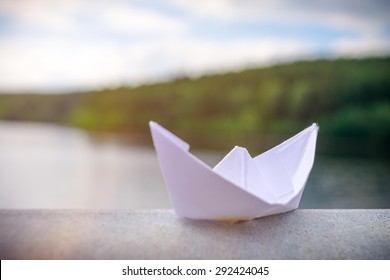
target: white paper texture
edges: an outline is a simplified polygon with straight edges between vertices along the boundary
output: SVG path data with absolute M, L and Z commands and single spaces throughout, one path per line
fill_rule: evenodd
M 277 146 L 256 157 L 252 158 L 246 149 L 241 147 L 236 147 L 230 152 L 213 169 L 189 152 L 189 145 L 185 142 L 155 122 L 149 122 L 154 145 L 160 164 L 164 180 L 168 190 L 170 198 L 178 216 L 193 219 L 231 220 L 246 220 L 289 211 L 296 209 L 299 204 L 307 179 L 313 166 L 318 126 L 314 124 Z

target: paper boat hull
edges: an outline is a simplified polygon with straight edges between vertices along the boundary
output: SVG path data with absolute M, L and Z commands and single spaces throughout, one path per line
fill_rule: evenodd
M 211 168 L 189 152 L 189 145 L 170 132 L 154 122 L 150 122 L 150 126 L 154 145 L 157 153 L 165 183 L 171 200 L 177 214 L 181 217 L 196 219 L 231 220 L 246 220 L 289 211 L 297 208 L 308 176 L 313 165 L 316 140 L 318 127 L 313 125 L 280 145 L 251 160 L 250 164 L 262 171 L 258 184 L 252 189 L 246 189 L 219 170 Z M 255 189 L 264 189 L 264 183 L 269 189 L 282 188 L 285 197 L 275 197 L 275 192 L 263 197 Z M 291 153 L 290 149 L 296 149 L 298 145 L 301 151 L 298 160 L 288 159 Z M 272 183 L 272 175 L 283 180 L 277 180 L 276 184 Z M 229 163 L 230 158 L 226 157 L 220 164 Z M 289 186 L 281 186 L 288 178 Z M 270 158 L 273 158 L 271 166 L 268 165 Z M 232 173 L 227 170 L 228 174 L 235 173 L 235 168 Z M 286 192 L 286 187 L 291 189 Z M 266 167 L 262 170 L 264 163 Z M 243 176 L 248 175 L 243 172 Z

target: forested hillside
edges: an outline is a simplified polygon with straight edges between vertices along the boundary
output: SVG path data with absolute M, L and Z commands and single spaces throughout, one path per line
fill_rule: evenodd
M 134 88 L 121 88 L 96 92 L 55 95 L 21 94 L 0 94 L 0 120 L 7 120 L 53 122 L 99 132 L 107 131 L 137 135 L 149 139 L 148 120 L 155 120 L 176 133 L 190 143 L 192 147 L 228 149 L 237 144 L 245 146 L 252 150 L 264 150 L 277 141 L 299 131 L 314 122 L 320 124 L 319 151 L 323 153 L 380 156 L 389 158 L 390 128 L 390 58 L 372 58 L 356 60 L 324 60 L 301 62 L 258 69 L 251 69 L 241 72 L 207 76 L 196 79 L 183 78 L 168 82 L 142 86 Z

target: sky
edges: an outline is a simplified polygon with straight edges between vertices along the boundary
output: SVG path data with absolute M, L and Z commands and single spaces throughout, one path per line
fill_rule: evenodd
M 298 0 L 294 1 L 280 0 L 267 1 L 253 0 L 113 0 L 109 1 L 89 0 L 0 0 L 0 92 L 56 92 L 86 90 L 117 87 L 123 85 L 135 85 L 171 79 L 182 76 L 195 77 L 206 74 L 231 71 L 305 59 L 349 57 L 382 56 L 390 54 L 390 1 L 366 0 Z

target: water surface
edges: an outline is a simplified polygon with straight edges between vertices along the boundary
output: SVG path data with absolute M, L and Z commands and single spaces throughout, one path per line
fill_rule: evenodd
M 87 208 L 110 209 L 124 208 L 129 209 L 170 208 L 171 206 L 162 178 L 154 149 L 147 146 L 128 145 L 116 137 L 97 138 L 81 130 L 53 125 L 43 124 L 0 122 L 0 208 Z M 389 164 L 383 161 L 368 159 L 334 158 L 317 157 L 300 205 L 301 208 L 390 208 L 390 179 Z M 224 157 L 219 152 L 204 151 L 193 152 L 208 164 L 213 166 Z

